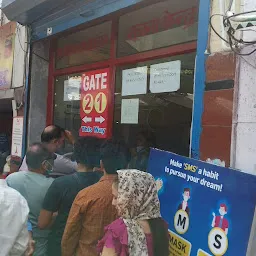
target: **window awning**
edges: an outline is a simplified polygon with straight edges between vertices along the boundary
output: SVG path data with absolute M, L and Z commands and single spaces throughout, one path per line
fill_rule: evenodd
M 2 0 L 2 10 L 10 21 L 16 21 L 23 25 L 31 24 L 32 23 L 43 18 L 48 15 L 54 11 L 67 3 L 74 2 L 71 0 L 36 0 Z
M 2 0 L 2 10 L 9 20 L 18 22 L 23 25 L 30 25 L 32 29 L 32 42 L 61 32 L 74 27 L 96 19 L 110 14 L 120 10 L 147 0 Z

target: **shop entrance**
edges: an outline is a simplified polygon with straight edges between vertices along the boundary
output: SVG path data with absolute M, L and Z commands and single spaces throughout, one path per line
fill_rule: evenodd
M 190 131 L 193 105 L 193 85 L 195 53 L 192 53 L 151 60 L 128 65 L 121 66 L 116 69 L 116 77 L 114 111 L 113 135 L 124 140 L 128 144 L 130 148 L 135 150 L 138 136 L 144 135 L 149 147 L 155 147 L 185 155 L 189 154 Z M 81 75 L 81 73 L 56 77 L 55 88 L 54 123 L 69 130 L 78 137 L 81 124 L 80 111 L 80 93 Z M 152 65 L 167 65 L 174 62 L 180 63 L 180 82 L 178 90 L 170 92 L 151 92 L 150 85 L 152 77 L 151 71 Z M 132 95 L 125 95 L 123 85 L 128 74 L 132 75 L 141 70 L 146 70 L 146 91 L 142 94 L 137 94 L 137 92 L 131 92 Z M 130 102 L 132 108 L 132 112 L 129 118 L 136 120 L 124 120 L 125 115 L 122 111 L 122 105 Z M 66 148 L 67 152 L 72 148 Z M 162 90 L 169 90 L 163 87 Z
M 12 130 L 13 116 L 11 99 L 1 99 L 0 102 L 0 121 L 1 119 L 0 126 L 0 168 L 4 168 L 5 164 L 6 164 L 7 158 L 11 153 L 11 144 Z
M 113 136 L 123 139 L 129 146 L 134 153 L 144 144 L 148 147 L 155 147 L 187 156 L 189 156 L 190 134 L 193 106 L 194 69 L 197 34 L 197 13 L 198 5 L 196 0 L 190 1 L 181 0 L 179 4 L 174 5 L 174 1 L 169 0 L 160 2 L 120 15 L 116 15 L 105 21 L 57 39 L 52 42 L 49 84 L 50 91 L 48 101 L 48 115 L 47 119 L 49 124 L 53 123 L 72 131 L 78 137 L 81 124 L 80 111 L 80 97 L 81 75 L 89 71 L 109 68 L 111 73 L 111 84 L 113 96 Z M 67 147 L 67 151 L 73 150 Z

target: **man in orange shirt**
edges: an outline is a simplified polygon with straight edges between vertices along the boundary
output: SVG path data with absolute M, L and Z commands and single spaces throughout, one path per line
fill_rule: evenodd
M 129 150 L 124 145 L 116 141 L 112 140 L 104 143 L 101 148 L 101 167 L 104 173 L 104 175 L 99 182 L 81 191 L 77 196 L 72 206 L 67 222 L 62 240 L 62 256 L 74 256 L 72 255 L 81 256 L 97 256 L 96 247 L 97 243 L 102 237 L 104 233 L 104 227 L 108 225 L 118 217 L 115 209 L 112 205 L 112 183 L 117 177 L 116 171 L 122 169 L 126 168 L 130 159 Z

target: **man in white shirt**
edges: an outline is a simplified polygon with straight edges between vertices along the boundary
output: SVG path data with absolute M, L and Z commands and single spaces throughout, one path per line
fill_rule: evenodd
M 52 173 L 49 174 L 49 176 L 55 178 L 60 176 L 67 175 L 75 173 L 77 168 L 77 163 L 73 162 L 68 158 L 58 154 L 55 153 L 62 148 L 64 144 L 65 139 L 71 144 L 75 143 L 74 137 L 72 136 L 71 132 L 67 131 L 60 127 L 55 125 L 52 125 L 45 128 L 41 135 L 41 142 L 46 146 L 49 151 L 49 152 L 57 154 L 56 155 L 56 159 L 55 159 Z M 28 171 L 28 167 L 26 163 L 26 157 L 25 157 L 19 170 L 22 171 Z
M 13 189 L 7 186 L 6 180 L 0 178 L 0 240 L 0 256 L 19 256 L 24 255 L 28 247 L 29 239 L 28 227 L 27 226 L 28 220 L 29 208 L 27 203 L 25 199 L 20 193 Z

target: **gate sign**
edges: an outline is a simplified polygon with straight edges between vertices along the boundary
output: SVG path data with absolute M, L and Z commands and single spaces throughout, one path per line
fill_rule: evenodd
M 170 256 L 247 256 L 256 255 L 251 245 L 255 246 L 255 229 L 254 220 L 256 201 L 256 176 L 243 173 L 239 171 L 233 170 L 184 157 L 168 152 L 152 149 L 149 161 L 149 172 L 155 177 L 161 205 L 161 211 L 163 218 L 169 223 L 170 246 Z
M 87 72 L 82 75 L 81 92 L 80 112 L 81 122 L 81 126 L 79 134 L 81 136 L 92 136 L 100 138 L 108 138 L 111 134 L 111 122 L 109 122 L 109 115 L 111 96 L 111 91 L 109 81 L 109 69 L 101 69 L 103 70 L 98 70 Z

